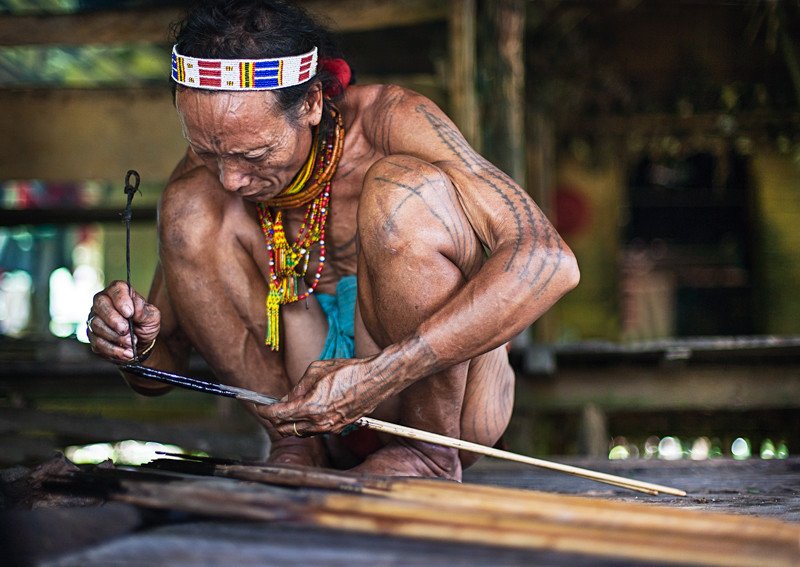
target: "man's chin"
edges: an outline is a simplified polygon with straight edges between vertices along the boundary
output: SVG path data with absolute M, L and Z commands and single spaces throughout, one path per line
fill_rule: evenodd
M 279 192 L 267 191 L 259 191 L 257 192 L 244 194 L 239 192 L 239 196 L 244 200 L 254 203 L 263 203 L 275 197 Z

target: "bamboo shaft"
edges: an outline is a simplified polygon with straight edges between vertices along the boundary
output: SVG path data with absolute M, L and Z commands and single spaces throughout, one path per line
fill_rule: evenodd
M 357 420 L 357 424 L 380 432 L 466 451 L 482 455 L 525 464 L 569 474 L 593 480 L 650 494 L 668 494 L 676 496 L 687 496 L 685 491 L 661 485 L 635 480 L 613 475 L 518 454 L 442 435 L 378 420 L 373 418 L 364 417 Z
M 620 502 L 569 495 L 564 495 L 483 485 L 465 485 L 420 479 L 405 479 L 392 482 L 389 488 L 392 497 L 422 502 L 456 504 L 493 512 L 526 515 L 549 519 L 555 522 L 572 522 L 584 525 L 604 526 L 609 529 L 634 530 L 648 529 L 666 533 L 702 534 L 709 539 L 732 537 L 800 545 L 800 527 L 772 519 L 648 505 L 641 503 Z

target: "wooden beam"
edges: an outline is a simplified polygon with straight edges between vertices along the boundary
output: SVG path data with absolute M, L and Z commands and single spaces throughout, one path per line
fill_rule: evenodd
M 6 15 L 0 16 L 0 46 L 63 45 L 68 46 L 133 42 L 169 43 L 169 25 L 181 19 L 182 10 L 174 8 L 159 8 L 124 11 L 95 11 L 86 13 L 32 16 L 28 15 L 20 16 Z
M 554 375 L 545 379 L 530 379 L 522 378 L 517 380 L 516 401 L 517 412 L 522 415 L 534 411 L 578 411 L 590 404 L 607 411 L 711 411 L 800 408 L 800 375 L 795 364 L 767 363 L 744 365 L 720 363 L 682 366 L 628 365 L 624 364 L 608 366 L 590 365 L 584 367 L 562 368 Z
M 0 209 L 0 227 L 26 225 L 69 225 L 93 223 L 120 223 L 120 210 L 113 208 L 46 208 L 44 209 Z M 135 208 L 133 222 L 154 222 L 157 218 L 156 207 Z
M 0 130 L 7 134 L 0 142 L 0 166 L 4 179 L 38 179 L 48 181 L 69 181 L 89 179 L 119 183 L 128 169 L 137 169 L 146 183 L 156 185 L 163 183 L 185 151 L 186 146 L 168 87 L 149 89 L 111 89 L 15 91 L 0 89 Z
M 476 150 L 480 151 L 478 127 L 479 120 L 476 87 L 476 0 L 450 0 L 450 12 L 448 22 L 450 70 L 448 74 L 449 91 L 449 114 L 467 140 Z
M 182 19 L 184 10 L 168 7 L 152 9 L 101 11 L 64 15 L 22 16 L 0 15 L 0 46 L 49 45 L 74 45 L 138 42 L 167 44 L 170 40 L 169 25 Z M 447 3 L 431 0 L 342 0 L 335 2 L 316 0 L 305 0 L 298 3 L 337 32 L 351 32 L 413 25 L 425 22 L 445 19 L 447 15 Z

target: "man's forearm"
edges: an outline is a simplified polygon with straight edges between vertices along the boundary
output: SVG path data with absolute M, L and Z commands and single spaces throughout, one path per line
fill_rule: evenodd
M 485 353 L 507 342 L 526 328 L 544 313 L 561 297 L 577 284 L 578 270 L 573 254 L 553 251 L 549 253 L 541 253 L 539 260 L 543 274 L 549 280 L 546 286 L 535 287 L 526 279 L 518 277 L 513 265 L 511 270 L 499 269 L 507 262 L 500 254 L 490 258 L 478 274 L 459 291 L 446 305 L 420 324 L 414 335 L 385 349 L 382 365 L 391 369 L 409 383 Z

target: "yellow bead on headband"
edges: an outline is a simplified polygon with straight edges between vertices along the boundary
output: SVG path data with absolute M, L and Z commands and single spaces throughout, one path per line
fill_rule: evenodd
M 317 67 L 317 47 L 302 55 L 265 59 L 204 59 L 180 55 L 174 46 L 172 52 L 172 79 L 177 83 L 188 87 L 205 89 L 235 91 L 262 90 L 270 90 L 297 85 L 306 82 L 316 75 Z

